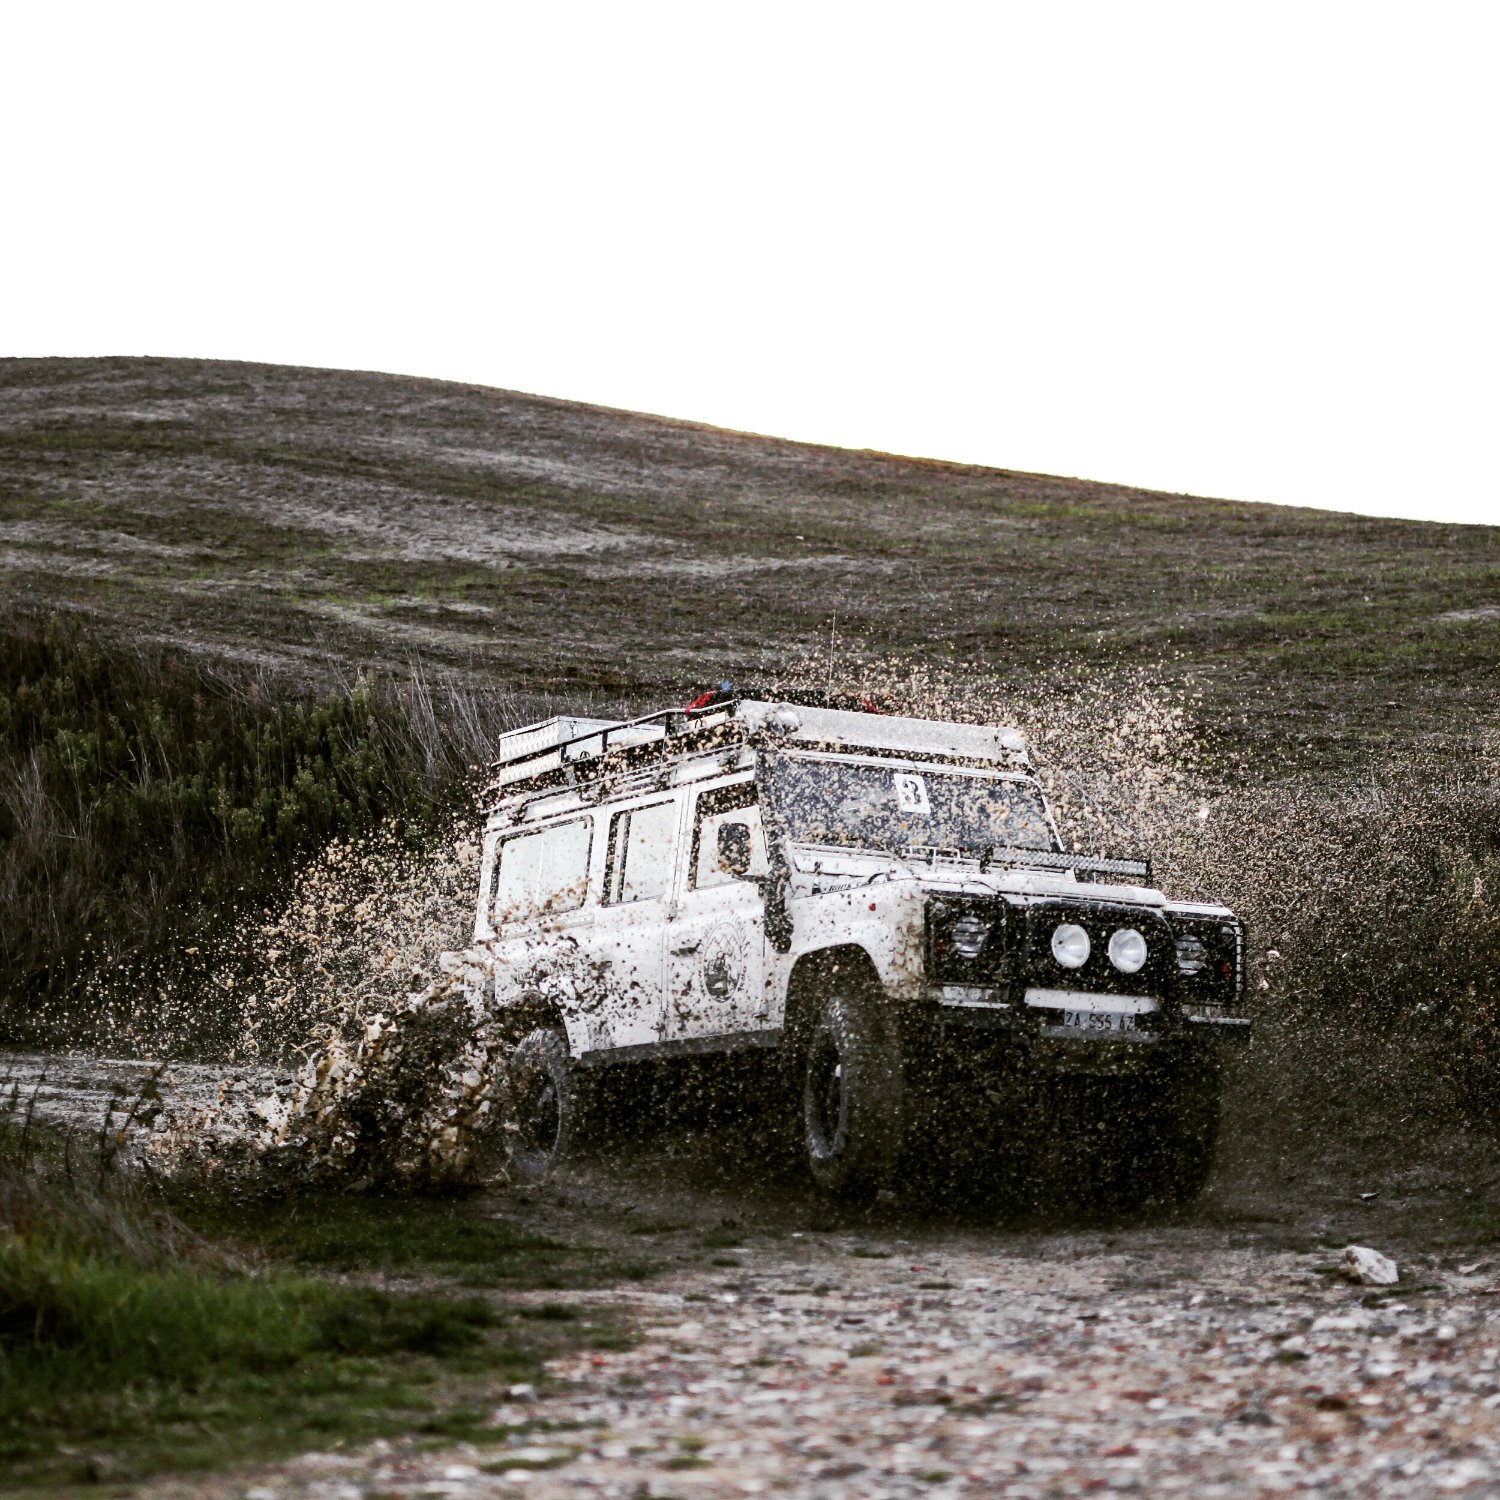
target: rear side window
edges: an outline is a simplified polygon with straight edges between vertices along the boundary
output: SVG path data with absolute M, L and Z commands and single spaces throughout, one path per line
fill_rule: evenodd
M 584 818 L 558 824 L 508 838 L 499 847 L 493 918 L 496 926 L 544 914 L 574 910 L 583 904 L 587 889 L 592 820 Z
M 764 876 L 768 871 L 765 835 L 753 785 L 737 785 L 700 795 L 697 806 L 697 822 L 694 833 L 693 885 L 701 889 L 742 879 Z M 719 830 L 737 824 L 744 830 L 742 837 L 749 863 L 741 874 L 725 867 Z
M 605 900 L 620 903 L 661 898 L 671 885 L 674 866 L 678 804 L 673 800 L 621 812 L 613 818 Z

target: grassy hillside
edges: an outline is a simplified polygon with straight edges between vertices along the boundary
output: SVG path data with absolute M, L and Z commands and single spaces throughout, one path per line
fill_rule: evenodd
M 754 682 L 833 645 L 838 666 L 893 653 L 1024 690 L 1128 667 L 1180 693 L 1208 741 L 1234 753 L 1241 785 L 1365 768 L 1371 849 L 1392 797 L 1411 797 L 1410 753 L 1450 762 L 1454 836 L 1487 870 L 1494 839 L 1473 815 L 1500 709 L 1500 532 L 1171 496 L 1069 480 L 820 448 L 481 388 L 379 375 L 186 361 L 0 360 L 0 906 L 0 1029 L 103 969 L 146 957 L 156 964 L 135 991 L 189 982 L 185 955 L 206 920 L 271 896 L 306 852 L 393 813 L 419 822 L 444 805 L 501 726 L 562 703 L 614 709 L 669 703 L 726 674 Z M 1242 809 L 1244 850 L 1227 846 L 1212 887 L 1252 913 L 1278 911 L 1281 857 L 1260 887 L 1239 889 L 1276 809 Z M 1314 867 L 1304 908 L 1322 911 Z M 1347 810 L 1330 823 L 1327 839 L 1351 827 Z M 1322 803 L 1292 829 L 1317 825 Z
M 1100 484 L 813 447 L 481 388 L 387 376 L 185 360 L 0 360 L 0 584 L 12 608 L 79 608 L 110 629 L 321 677 L 333 660 L 403 668 L 413 658 L 487 685 L 652 700 L 725 673 L 749 677 L 827 639 L 830 623 L 868 649 L 948 652 L 1009 680 L 1072 665 L 1142 664 L 1202 689 L 1203 719 L 1279 767 L 1335 763 L 1396 739 L 1465 740 L 1500 704 L 1500 529 L 1435 525 L 1164 495 Z

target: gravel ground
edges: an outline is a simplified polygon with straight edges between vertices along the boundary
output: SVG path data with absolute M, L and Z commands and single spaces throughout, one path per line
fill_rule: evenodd
M 495 1198 L 492 1211 L 564 1239 L 628 1247 L 668 1268 L 650 1282 L 568 1296 L 616 1307 L 639 1336 L 632 1349 L 560 1359 L 543 1387 L 494 1391 L 495 1444 L 437 1451 L 414 1439 L 217 1475 L 162 1479 L 132 1492 L 160 1500 L 358 1500 L 426 1496 L 1066 1496 L 1105 1492 L 1239 1496 L 1303 1491 L 1332 1496 L 1500 1495 L 1500 1255 L 1492 1138 L 1444 1134 L 1401 1156 L 1395 1134 L 1356 1166 L 1349 1150 L 1288 1153 L 1248 1131 L 1229 1145 L 1203 1202 L 1175 1221 L 981 1223 L 922 1218 L 889 1204 L 864 1216 L 834 1213 L 796 1182 L 759 1177 L 729 1124 L 647 1136 L 613 1157 L 595 1156 L 556 1186 Z M 52 1057 L 40 1109 L 86 1121 L 141 1065 Z M 1354 1287 L 1335 1273 L 1341 1244 L 1373 1244 L 1399 1261 L 1402 1282 L 1389 1290 Z M 216 1068 L 175 1068 L 171 1092 L 187 1098 L 217 1092 L 228 1075 Z M 42 1059 L 8 1059 L 13 1076 L 33 1076 Z
M 740 1252 L 741 1268 L 694 1269 L 642 1290 L 582 1298 L 626 1305 L 642 1335 L 631 1351 L 560 1360 L 550 1391 L 513 1388 L 496 1404 L 494 1422 L 514 1429 L 497 1447 L 429 1452 L 383 1442 L 353 1455 L 315 1455 L 241 1476 L 157 1485 L 152 1496 L 351 1500 L 387 1496 L 934 1496 L 955 1495 L 1069 1496 L 1100 1492 L 1240 1496 L 1306 1490 L 1323 1495 L 1380 1496 L 1500 1492 L 1500 1344 L 1489 1265 L 1453 1270 L 1430 1262 L 1402 1268 L 1410 1288 L 1386 1300 L 1327 1275 L 1332 1255 L 1206 1245 L 1198 1228 L 1075 1234 L 1042 1238 L 1022 1252 L 967 1237 L 919 1247 L 839 1234 L 807 1234 Z

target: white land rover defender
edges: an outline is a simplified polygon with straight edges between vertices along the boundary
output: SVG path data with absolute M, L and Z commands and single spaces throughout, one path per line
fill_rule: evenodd
M 1186 1198 L 1199 1190 L 1213 1158 L 1222 1044 L 1246 1040 L 1241 923 L 1224 906 L 1170 902 L 1150 886 L 1145 862 L 1067 854 L 1016 730 L 734 698 L 621 723 L 561 717 L 507 734 L 494 771 L 472 948 L 446 960 L 513 1041 L 510 1069 L 518 1129 L 511 1169 L 520 1179 L 540 1179 L 566 1151 L 578 1120 L 584 1071 L 689 1053 L 780 1049 L 814 1180 L 844 1198 L 876 1194 L 989 1103 L 1022 1097 L 1024 1080 L 1107 1079 L 1086 1129 L 1115 1199 Z M 943 1082 L 954 1063 L 976 1087 Z

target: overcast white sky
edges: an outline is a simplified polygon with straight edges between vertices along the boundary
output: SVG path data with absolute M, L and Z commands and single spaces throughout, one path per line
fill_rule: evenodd
M 719 4 L 48 4 L 5 6 L 0 32 L 0 354 L 188 355 L 407 372 L 538 392 L 799 438 L 1214 495 L 1443 519 L 1500 522 L 1495 446 L 1500 342 L 1500 4 L 1332 3 Z

